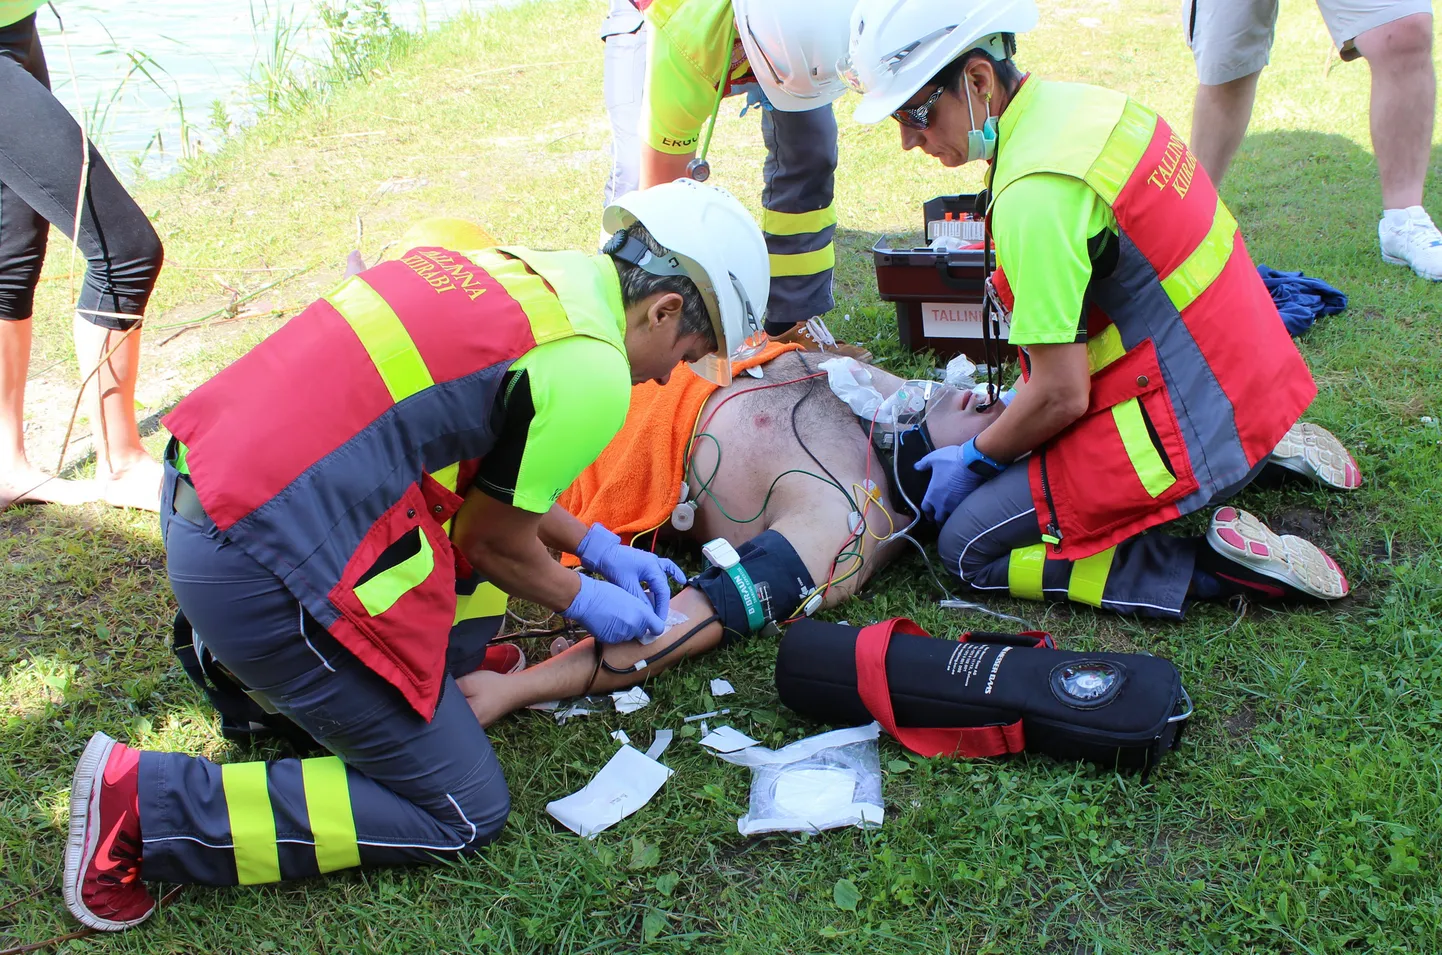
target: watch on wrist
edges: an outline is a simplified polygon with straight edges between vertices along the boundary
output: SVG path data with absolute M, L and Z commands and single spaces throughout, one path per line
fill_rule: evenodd
M 998 462 L 979 450 L 975 444 L 975 437 L 963 444 L 963 461 L 966 467 L 986 480 L 990 480 L 1005 470 L 1007 465 Z

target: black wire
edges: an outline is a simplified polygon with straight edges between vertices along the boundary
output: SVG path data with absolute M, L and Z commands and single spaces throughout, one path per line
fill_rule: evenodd
M 797 416 L 801 407 L 812 394 L 820 379 L 812 378 L 806 381 L 807 390 L 792 408 L 790 419 L 791 427 L 798 443 L 809 457 L 843 493 L 854 511 L 860 511 L 850 493 L 810 449 L 802 437 L 797 422 Z M 813 374 L 812 369 L 804 357 L 804 353 L 798 353 L 797 357 L 808 374 Z
M 686 643 L 703 629 L 711 624 L 720 620 L 719 615 L 713 613 L 674 642 L 654 655 L 645 659 L 643 667 L 637 668 L 634 664 L 625 668 L 617 668 L 602 659 L 600 665 L 610 673 L 617 675 L 633 675 L 639 673 L 644 674 L 650 666 Z

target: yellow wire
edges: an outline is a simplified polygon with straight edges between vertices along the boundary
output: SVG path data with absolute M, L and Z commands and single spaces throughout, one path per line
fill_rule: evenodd
M 870 528 L 869 523 L 866 519 L 866 514 L 872 503 L 880 504 L 880 490 L 873 490 L 869 491 L 861 485 L 853 482 L 851 486 L 853 491 L 860 492 L 859 497 L 865 498 L 867 502 L 863 507 L 861 513 L 862 524 L 865 532 L 878 542 L 884 542 L 894 535 L 896 530 L 895 525 L 890 513 L 885 507 L 881 506 L 882 512 L 887 519 L 889 527 L 889 533 L 884 537 L 875 534 Z

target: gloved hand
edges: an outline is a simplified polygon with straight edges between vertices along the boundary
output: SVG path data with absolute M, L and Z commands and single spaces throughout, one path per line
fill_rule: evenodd
M 665 630 L 665 619 L 653 613 L 649 602 L 638 598 L 613 584 L 580 574 L 581 586 L 570 606 L 563 612 L 564 616 L 577 622 L 603 644 L 621 643 L 647 635 L 659 635 Z
M 960 446 L 949 446 L 933 450 L 914 465 L 916 470 L 930 470 L 932 475 L 921 504 L 924 516 L 939 524 L 944 523 L 967 496 L 983 484 L 987 478 L 968 467 L 974 460 L 985 460 L 994 466 L 1001 467 L 977 451 L 973 439 Z
M 663 620 L 668 616 L 671 593 L 667 579 L 668 575 L 678 583 L 685 583 L 686 576 L 674 562 L 639 549 L 621 544 L 619 537 L 597 522 L 588 531 L 577 548 L 577 556 L 587 571 L 601 574 L 604 578 L 638 598 L 648 601 L 655 613 Z M 642 588 L 643 583 L 649 590 L 649 594 Z

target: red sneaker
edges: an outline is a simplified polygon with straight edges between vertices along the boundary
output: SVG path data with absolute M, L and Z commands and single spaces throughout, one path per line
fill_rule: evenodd
M 518 645 L 502 643 L 489 645 L 486 651 L 484 660 L 479 669 L 508 675 L 513 674 L 525 669 L 527 661 L 523 652 Z
M 72 780 L 69 836 L 65 852 L 63 894 L 68 908 L 81 923 L 100 931 L 117 931 L 145 921 L 156 905 L 140 876 L 142 844 L 138 812 L 138 752 L 103 733 L 94 734 L 83 751 Z

